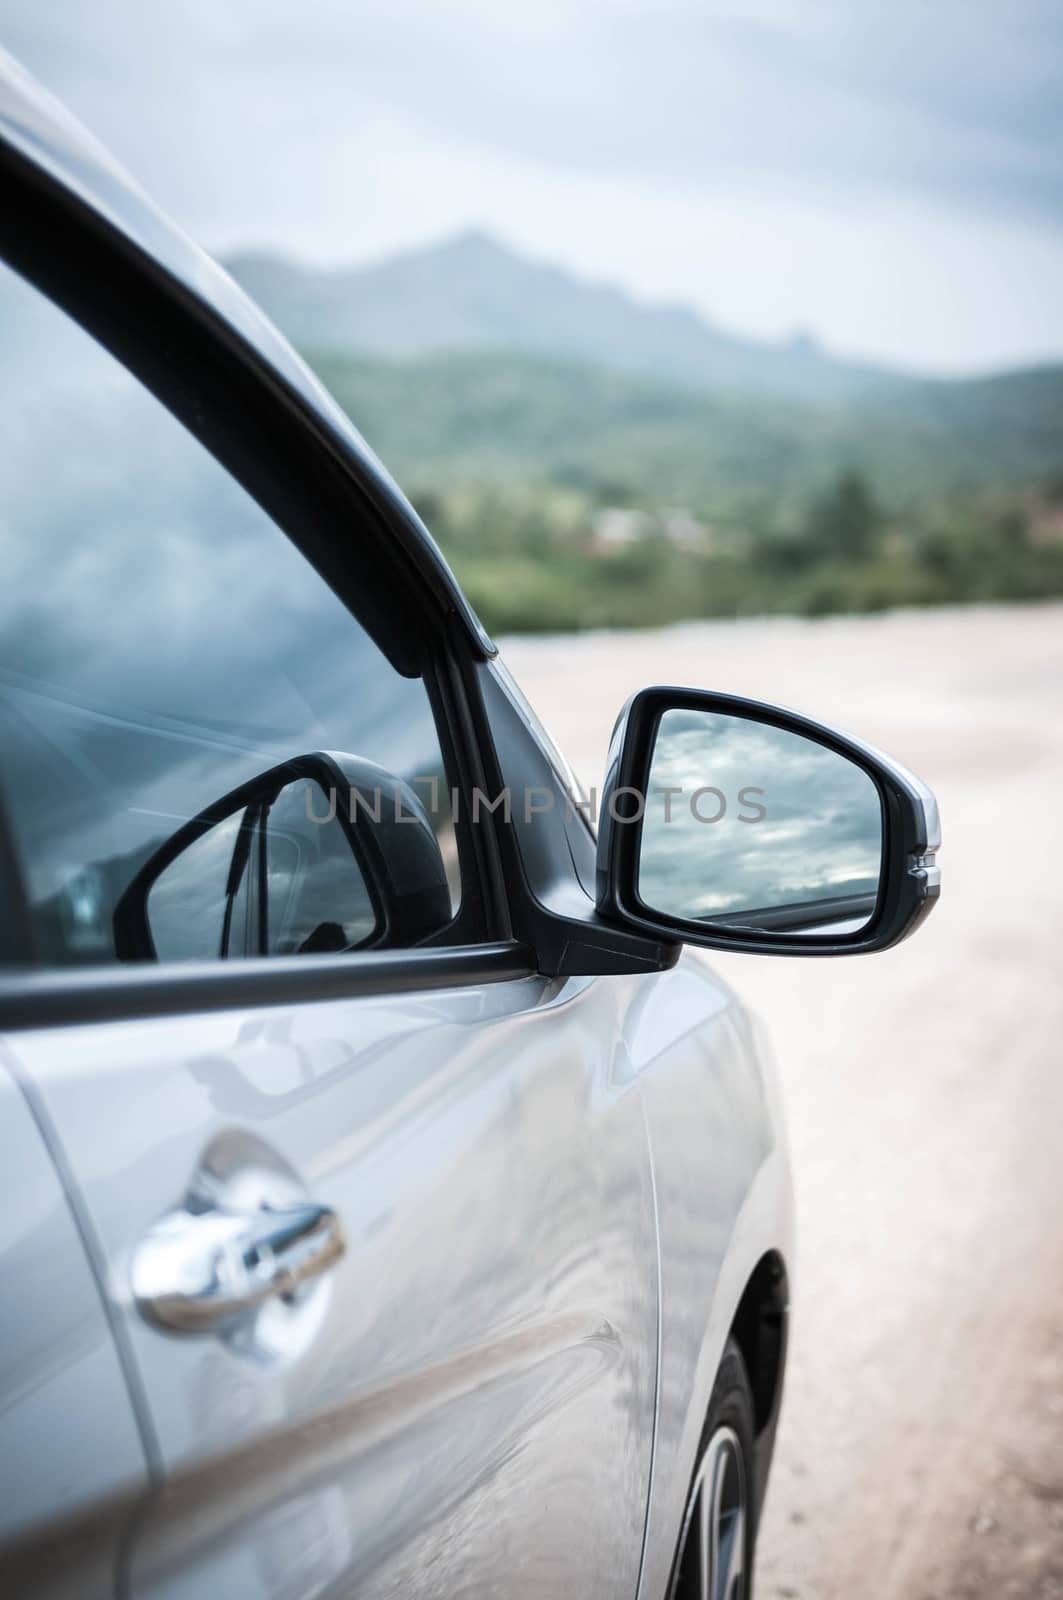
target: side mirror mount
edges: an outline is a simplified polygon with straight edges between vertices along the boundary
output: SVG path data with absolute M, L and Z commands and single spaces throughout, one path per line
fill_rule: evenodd
M 229 792 L 180 827 L 159 846 L 134 877 L 116 905 L 113 922 L 116 954 L 123 960 L 189 959 L 340 951 L 417 945 L 440 931 L 451 919 L 450 891 L 444 862 L 429 818 L 411 786 L 374 763 L 352 755 L 321 751 L 292 758 Z
M 597 909 L 603 916 L 651 933 L 707 947 L 753 953 L 821 955 L 864 953 L 886 949 L 912 933 L 933 907 L 939 893 L 940 822 L 934 795 L 920 780 L 876 750 L 797 713 L 741 697 L 673 687 L 651 687 L 634 694 L 620 714 L 611 745 L 602 802 L 597 859 Z

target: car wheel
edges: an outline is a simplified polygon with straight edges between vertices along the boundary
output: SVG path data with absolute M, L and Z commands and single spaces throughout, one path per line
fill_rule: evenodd
M 718 1371 L 685 1514 L 670 1594 L 672 1600 L 750 1600 L 755 1532 L 751 1497 L 753 1454 L 753 1399 L 741 1354 L 732 1340 L 728 1342 Z

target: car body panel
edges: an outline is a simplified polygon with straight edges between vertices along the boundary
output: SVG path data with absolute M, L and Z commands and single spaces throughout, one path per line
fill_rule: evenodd
M 37 1120 L 19 1082 L 0 1064 L 0 1431 L 0 1593 L 64 1597 L 109 1592 L 122 1526 L 147 1485 L 146 1459 L 131 1400 L 100 1291 L 85 1252 L 82 1236 Z
M 774 1072 L 746 1013 L 701 957 L 686 955 L 671 972 L 641 979 L 527 980 L 437 993 L 115 1025 L 28 1031 L 11 1037 L 74 1171 L 149 1406 L 164 1486 L 140 1516 L 128 1574 L 131 1596 L 175 1600 L 210 1590 L 264 1597 L 320 1592 L 346 1574 L 358 1595 L 564 1592 L 609 1596 L 637 1593 L 663 1596 L 716 1367 L 741 1293 L 763 1253 L 790 1248 L 790 1176 Z M 131 1301 L 128 1267 L 138 1239 L 180 1195 L 205 1144 L 234 1127 L 260 1138 L 295 1167 L 313 1197 L 339 1210 L 350 1239 L 323 1320 L 279 1357 L 236 1351 L 216 1337 L 183 1339 L 151 1328 Z
M 285 1595 L 295 1570 L 309 1593 L 345 1574 L 358 1594 L 445 1593 L 636 1595 L 652 1449 L 658 1326 L 656 1221 L 640 1079 L 703 1052 L 686 1039 L 655 1053 L 652 1020 L 639 1023 L 641 1064 L 628 1049 L 631 1015 L 648 1007 L 642 980 L 534 980 L 425 995 L 19 1034 L 16 1048 L 53 1120 L 93 1225 L 148 1403 L 167 1486 L 143 1519 L 132 1555 L 131 1594 L 156 1598 L 208 1592 Z M 265 1143 L 296 1171 L 313 1198 L 338 1210 L 350 1240 L 323 1304 L 302 1328 L 298 1309 L 264 1354 L 209 1336 L 179 1337 L 150 1327 L 129 1296 L 130 1256 L 147 1230 L 180 1197 L 205 1146 L 232 1129 Z
M 636 1062 L 648 1062 L 641 1075 L 653 1161 L 659 1224 L 662 1316 L 657 1430 L 642 1591 L 646 1599 L 664 1597 L 717 1369 L 742 1296 L 761 1260 L 778 1255 L 791 1279 L 794 1248 L 793 1196 L 789 1149 L 777 1072 L 762 1026 L 731 993 L 699 952 L 685 951 L 672 975 L 645 981 L 645 998 L 632 1018 L 629 1044 Z

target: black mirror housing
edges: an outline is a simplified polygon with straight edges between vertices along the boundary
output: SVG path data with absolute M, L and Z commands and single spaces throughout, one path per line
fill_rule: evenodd
M 936 853 L 940 846 L 940 820 L 935 796 L 921 780 L 870 746 L 800 714 L 743 697 L 671 686 L 655 686 L 638 691 L 624 706 L 613 733 L 601 803 L 596 870 L 596 904 L 602 917 L 653 934 L 716 949 L 766 954 L 838 955 L 883 951 L 914 932 L 935 904 L 941 885 Z M 864 881 L 862 896 L 803 903 L 799 919 L 761 904 L 757 911 L 689 913 L 648 903 L 639 884 L 651 791 L 653 762 L 663 718 L 679 713 L 702 713 L 761 739 L 787 740 L 825 761 L 832 752 L 838 771 L 845 770 L 877 797 L 874 844 L 876 873 Z M 742 822 L 756 822 L 761 789 L 750 786 Z M 677 857 L 678 870 L 685 869 L 689 853 Z M 791 843 L 788 865 L 801 858 Z M 769 839 L 761 853 L 767 852 L 781 848 Z M 698 822 L 718 820 L 695 812 Z M 719 790 L 699 789 L 696 794 L 718 794 Z M 846 820 L 844 808 L 835 815 Z

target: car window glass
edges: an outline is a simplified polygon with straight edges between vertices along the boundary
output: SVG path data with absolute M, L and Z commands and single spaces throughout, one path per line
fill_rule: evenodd
M 409 785 L 427 806 L 450 892 L 444 927 L 460 901 L 457 856 L 439 737 L 424 681 L 400 675 L 332 590 L 259 506 L 135 378 L 53 305 L 5 268 L 0 268 L 0 349 L 5 350 L 0 402 L 0 737 L 3 797 L 26 878 L 38 943 L 47 962 L 104 962 L 116 959 L 114 915 L 123 894 L 185 824 L 268 769 L 321 752 L 338 752 Z M 270 870 L 288 885 L 275 903 L 271 953 L 328 945 L 357 946 L 369 934 L 371 892 L 336 823 L 311 839 L 286 811 L 288 828 L 271 843 Z M 159 960 L 218 956 L 232 821 L 209 834 L 147 892 L 160 919 Z M 256 953 L 245 927 L 256 912 L 241 880 L 231 908 L 229 954 Z M 376 862 L 376 896 L 387 889 L 387 860 Z

